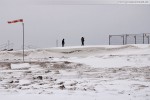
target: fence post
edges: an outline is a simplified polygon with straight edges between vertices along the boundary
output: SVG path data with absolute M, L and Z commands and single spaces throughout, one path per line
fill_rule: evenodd
M 147 36 L 148 40 L 148 45 L 149 43 L 149 36 Z
M 111 35 L 109 35 L 109 44 L 110 46 L 110 41 Z
M 124 35 L 122 35 L 123 39 L 123 46 L 124 44 Z
M 135 45 L 136 43 L 136 35 L 134 36 L 135 40 Z
M 126 40 L 125 41 L 127 45 L 127 39 L 128 35 L 126 33 L 126 39 L 125 37 Z
M 144 32 L 143 34 L 143 45 L 144 43 Z

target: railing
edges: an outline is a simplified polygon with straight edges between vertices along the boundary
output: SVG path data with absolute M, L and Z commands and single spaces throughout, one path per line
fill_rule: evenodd
M 149 44 L 149 38 L 150 40 L 149 36 L 150 38 L 150 33 L 143 33 L 141 34 L 128 34 L 114 35 L 109 35 L 109 45 L 113 44 L 112 41 L 113 43 L 112 37 L 119 37 L 117 38 L 121 40 L 119 41 L 118 41 L 115 39 L 114 40 L 115 42 L 116 40 L 118 44 L 124 44 L 122 45 L 129 44 Z M 121 41 L 122 39 L 122 42 L 119 42 Z

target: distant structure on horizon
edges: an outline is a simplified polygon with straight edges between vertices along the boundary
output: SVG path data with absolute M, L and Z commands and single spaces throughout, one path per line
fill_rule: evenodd
M 122 45 L 129 44 L 145 44 L 145 43 L 149 44 L 149 41 L 150 33 L 144 33 L 140 34 L 129 34 L 115 35 L 109 35 L 109 45 L 114 44 L 124 44 Z

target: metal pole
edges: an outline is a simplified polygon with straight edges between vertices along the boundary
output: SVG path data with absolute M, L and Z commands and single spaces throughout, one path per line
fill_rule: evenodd
M 110 44 L 110 38 L 111 36 L 109 34 L 109 46 Z
M 126 33 L 126 41 L 125 41 L 127 45 L 127 37 L 128 35 Z
M 135 45 L 136 43 L 136 36 L 134 36 L 135 40 Z
M 144 43 L 144 32 L 143 34 L 143 45 Z
M 149 36 L 147 36 L 148 40 L 148 45 L 149 43 Z
M 24 61 L 24 23 L 22 23 L 23 29 L 23 63 Z
M 122 36 L 123 38 L 123 46 L 124 44 L 124 35 Z

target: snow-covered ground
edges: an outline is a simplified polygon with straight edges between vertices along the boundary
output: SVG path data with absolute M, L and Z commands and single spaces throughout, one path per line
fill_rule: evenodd
M 113 100 L 111 99 L 120 100 L 150 100 L 150 45 L 144 44 L 146 45 L 140 44 L 142 45 L 104 45 L 98 46 L 66 47 L 62 48 L 62 47 L 31 50 L 25 50 L 25 63 L 22 62 L 22 51 L 10 51 L 12 52 L 4 51 L 0 51 L 0 96 L 2 100 L 28 100 L 26 99 L 35 100 L 33 99 L 39 100 L 43 99 L 44 100 L 54 99 L 55 100 L 78 100 L 82 99 L 89 100 Z

